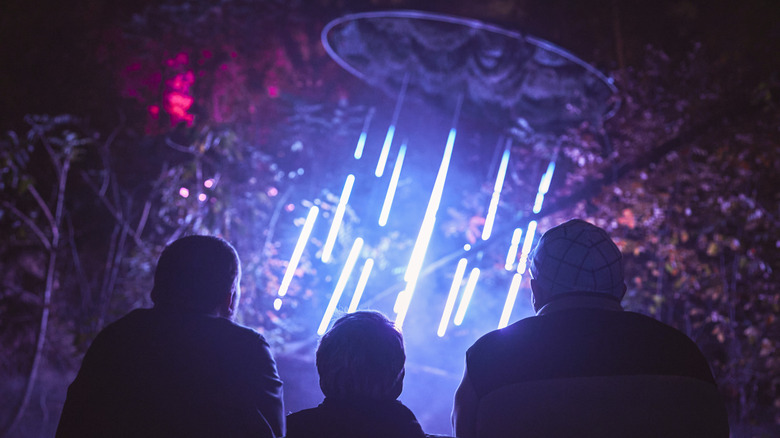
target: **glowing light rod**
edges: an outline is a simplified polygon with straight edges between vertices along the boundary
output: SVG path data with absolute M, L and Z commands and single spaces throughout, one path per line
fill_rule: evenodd
M 520 286 L 522 277 L 522 274 L 516 273 L 513 276 L 510 287 L 500 319 L 498 326 L 499 329 L 506 327 L 512 312 Z
M 409 77 L 409 73 L 407 72 L 404 77 L 391 121 L 380 155 L 375 172 L 375 176 L 380 177 L 383 175 L 395 131 L 395 129 L 407 88 Z
M 464 319 L 466 311 L 469 305 L 477 282 L 479 277 L 480 271 L 478 268 L 473 268 L 469 276 L 466 286 L 453 322 L 457 326 L 461 325 Z
M 555 168 L 555 161 L 551 161 L 548 166 L 547 171 L 543 174 L 533 208 L 533 213 L 538 214 L 541 210 L 543 201 L 545 196 L 549 189 L 552 179 Z
M 351 192 L 355 179 L 354 175 L 349 174 L 346 179 L 332 223 L 322 251 L 321 260 L 326 263 L 330 260 L 338 233 Z
M 356 311 L 360 300 L 364 291 L 365 287 L 373 266 L 374 262 L 373 258 L 368 258 L 364 265 L 356 287 L 356 289 L 352 298 L 348 309 L 348 313 L 352 313 Z
M 537 226 L 537 221 L 531 221 L 527 227 L 527 231 L 523 245 L 520 258 L 518 265 L 517 272 L 522 275 L 526 269 L 527 259 L 530 252 L 534 237 Z
M 445 333 L 454 308 L 457 297 L 463 278 L 467 264 L 467 258 L 462 258 L 458 263 L 453 279 L 451 287 L 445 304 L 445 308 L 438 328 L 437 334 L 439 337 L 443 337 Z
M 522 228 L 516 228 L 513 232 L 510 245 L 509 251 L 508 251 L 505 263 L 505 270 L 513 270 L 514 261 L 517 256 L 518 249 L 522 235 Z
M 492 232 L 493 225 L 495 218 L 499 200 L 505 178 L 508 163 L 510 155 L 511 140 L 507 140 L 506 146 L 501 160 L 495 183 L 494 188 L 481 238 L 483 240 L 488 240 Z
M 318 215 L 319 208 L 315 206 L 312 206 L 308 214 L 297 243 L 295 247 L 291 258 L 289 262 L 278 292 L 278 296 L 282 297 L 286 294 L 305 246 L 308 241 L 310 235 L 315 221 Z M 279 305 L 281 308 L 281 303 Z
M 378 222 L 380 226 L 385 226 L 387 222 L 389 214 L 397 187 L 397 186 L 407 147 L 406 141 L 404 141 L 397 156 L 391 177 L 390 183 L 385 197 Z
M 334 291 L 317 332 L 319 335 L 323 335 L 326 331 L 345 288 L 347 282 L 351 274 L 358 256 L 362 248 L 363 242 L 363 238 L 357 238 L 353 244 L 344 267 L 338 280 Z
M 368 128 L 375 112 L 375 109 L 372 107 L 369 111 L 364 121 L 361 133 L 358 140 L 354 154 L 354 159 L 360 159 L 362 156 L 366 140 Z
M 406 287 L 398 296 L 394 310 L 397 314 L 395 323 L 397 327 L 401 328 L 409 307 L 416 285 L 417 281 L 433 230 L 450 162 L 454 143 L 457 133 L 456 127 L 464 95 L 460 95 L 457 100 L 455 112 L 443 155 L 431 195 L 417 240 L 413 249 L 409 264 L 404 278 L 407 283 Z

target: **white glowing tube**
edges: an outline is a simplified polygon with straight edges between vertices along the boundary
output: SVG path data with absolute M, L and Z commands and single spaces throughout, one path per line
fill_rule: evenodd
M 424 217 L 422 225 L 413 249 L 409 264 L 404 278 L 407 283 L 406 289 L 402 291 L 397 302 L 397 309 L 396 326 L 400 328 L 404 320 L 415 289 L 418 276 L 429 244 L 442 194 L 451 157 L 456 131 L 453 127 L 449 134 L 445 150 Z
M 544 198 L 544 194 L 540 192 L 536 194 L 536 196 L 533 208 L 533 213 L 538 214 L 541 210 Z
M 338 233 L 351 192 L 355 179 L 354 175 L 349 174 L 346 179 L 332 223 L 322 251 L 321 260 L 326 263 L 330 260 Z
M 363 242 L 363 238 L 357 238 L 354 243 L 351 249 L 344 267 L 338 280 L 334 291 L 317 332 L 319 335 L 323 335 L 326 331 L 343 292 L 362 248 Z
M 453 322 L 457 326 L 461 325 L 464 319 L 466 311 L 470 303 L 480 272 L 479 268 L 473 268 L 468 278 L 466 286 Z
M 539 188 L 539 193 L 544 194 L 548 192 L 552 179 L 555 168 L 555 161 L 551 161 L 549 164 L 547 169 L 541 180 Z
M 495 218 L 500 195 L 505 178 L 508 163 L 510 155 L 509 143 L 507 143 L 507 147 L 504 151 L 499 168 L 490 203 L 488 212 L 482 234 L 482 240 L 486 240 L 491 236 L 493 225 Z
M 522 276 L 522 274 L 517 273 L 513 275 L 513 276 L 509 291 L 505 303 L 500 319 L 498 326 L 499 329 L 503 328 L 507 326 L 520 287 Z
M 421 267 L 431 236 L 435 222 L 451 158 L 454 143 L 457 133 L 456 127 L 462 103 L 463 95 L 458 98 L 455 112 L 442 159 L 424 217 L 422 225 L 404 278 L 407 282 L 406 289 L 399 294 L 394 310 L 397 314 L 395 323 L 397 327 L 401 328 L 406 316 L 414 292 Z
M 548 192 L 551 183 L 555 168 L 555 161 L 551 161 L 548 165 L 547 171 L 543 174 L 538 191 L 534 204 L 533 211 L 537 215 L 541 210 L 545 194 Z
M 385 140 L 382 147 L 380 154 L 379 160 L 375 172 L 375 176 L 380 178 L 383 174 L 389 154 L 390 148 L 394 135 L 395 130 L 395 126 L 391 125 L 388 129 Z
M 352 298 L 348 309 L 348 313 L 352 313 L 356 311 L 360 300 L 365 289 L 366 284 L 373 266 L 374 262 L 372 258 L 368 258 L 364 265 L 356 287 L 356 289 Z
M 458 263 L 449 292 L 448 297 L 445 304 L 445 308 L 439 325 L 437 333 L 439 337 L 443 337 L 445 333 L 454 308 L 457 297 L 463 278 L 467 264 L 467 259 L 462 258 Z
M 519 245 L 522 235 L 522 229 L 516 228 L 513 233 L 509 250 L 506 258 L 505 267 L 506 270 L 512 270 L 514 263 L 514 261 L 517 256 L 518 249 Z
M 308 214 L 292 256 L 289 262 L 278 292 L 278 296 L 281 297 L 285 295 L 290 284 L 305 246 L 308 240 L 319 211 L 319 207 L 312 206 Z
M 354 154 L 354 159 L 360 159 L 362 156 L 366 140 L 368 128 L 375 111 L 374 108 L 371 108 L 367 115 L 363 125 L 362 129 Z
M 527 261 L 528 256 L 530 252 L 537 225 L 537 221 L 531 221 L 529 224 L 521 252 L 521 256 L 518 263 L 518 267 L 517 272 L 521 274 L 525 272 Z
M 401 170 L 406 152 L 407 146 L 406 142 L 404 142 L 401 147 L 395 162 L 389 186 L 383 204 L 378 222 L 380 226 L 385 226 L 387 222 L 399 179 Z
M 358 159 L 362 158 L 362 154 L 364 149 L 367 135 L 367 131 L 363 131 L 360 135 L 356 147 L 354 154 L 354 159 Z
M 391 121 L 383 146 L 380 153 L 380 157 L 375 172 L 375 176 L 380 177 L 383 175 L 395 131 L 395 127 L 397 123 L 400 112 L 407 88 L 409 77 L 409 73 L 407 72 L 404 77 Z

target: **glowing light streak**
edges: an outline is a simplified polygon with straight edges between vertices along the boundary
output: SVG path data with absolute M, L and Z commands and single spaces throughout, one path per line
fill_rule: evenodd
M 467 259 L 462 258 L 458 263 L 453 279 L 452 283 L 438 329 L 437 334 L 439 337 L 443 337 L 445 333 L 454 308 L 458 293 L 460 289 L 467 264 Z
M 505 267 L 506 270 L 512 270 L 513 265 L 514 261 L 517 256 L 518 249 L 522 235 L 522 229 L 516 228 L 513 232 L 512 236 L 509 250 L 506 258 Z
M 358 140 L 354 154 L 354 159 L 360 159 L 362 156 L 366 140 L 368 128 L 375 111 L 374 108 L 371 108 L 366 117 L 363 125 L 361 133 Z
M 363 242 L 363 238 L 357 238 L 353 244 L 344 267 L 338 280 L 334 291 L 317 332 L 319 335 L 323 335 L 326 331 L 350 276 L 358 256 L 362 248 Z
M 281 309 L 283 303 L 281 298 L 276 298 L 273 303 L 273 306 L 276 311 L 280 310 L 280 307 Z
M 302 253 L 311 233 L 315 221 L 318 215 L 319 208 L 315 206 L 312 206 L 307 216 L 297 243 L 295 247 L 291 258 L 289 262 L 278 292 L 278 296 L 282 297 L 285 295 L 293 277 Z
M 545 194 L 548 192 L 551 183 L 555 168 L 555 161 L 551 161 L 548 165 L 547 171 L 543 174 L 538 191 L 534 204 L 533 211 L 537 215 L 541 210 Z
M 548 192 L 552 179 L 555 168 L 555 161 L 551 161 L 548 166 L 547 170 L 543 176 L 541 182 L 540 181 L 539 193 L 545 194 Z
M 500 319 L 498 326 L 499 329 L 506 327 L 508 324 L 509 319 L 516 300 L 517 295 L 521 284 L 522 274 L 516 273 L 513 277 L 507 297 Z
M 380 177 L 383 175 L 395 131 L 395 126 L 396 126 L 408 84 L 409 76 L 408 71 L 404 77 L 391 121 L 380 155 L 375 172 L 375 177 Z
M 452 124 L 445 147 L 442 159 L 426 210 L 421 228 L 414 246 L 404 279 L 407 283 L 406 289 L 399 293 L 394 310 L 397 314 L 395 324 L 400 329 L 404 321 L 415 290 L 417 281 L 433 230 L 451 158 L 454 143 L 457 133 L 456 126 L 463 98 L 461 94 L 457 102 Z
M 466 285 L 453 322 L 457 326 L 461 325 L 464 319 L 466 311 L 469 305 L 477 282 L 479 277 L 480 271 L 478 268 L 473 268 L 470 274 Z
M 405 156 L 407 147 L 406 140 L 402 145 L 397 156 L 391 177 L 390 183 L 383 204 L 378 222 L 380 226 L 385 226 L 387 222 L 399 179 L 401 170 Z
M 541 210 L 544 198 L 544 194 L 540 192 L 536 194 L 536 196 L 533 209 L 533 213 L 538 214 Z
M 518 267 L 517 272 L 521 274 L 525 272 L 527 261 L 528 256 L 530 252 L 534 237 L 537 226 L 537 221 L 531 221 L 528 226 L 527 231 L 521 252 L 521 256 L 518 263 Z
M 497 175 L 493 193 L 491 199 L 488 212 L 482 234 L 482 240 L 488 240 L 491 235 L 501 191 L 504 183 L 508 163 L 510 155 L 510 142 L 508 141 L 502 157 Z
M 374 263 L 374 259 L 368 258 L 364 265 L 360 276 L 358 282 L 357 286 L 348 308 L 348 313 L 352 313 L 356 311 L 360 300 L 364 291 Z
M 332 223 L 322 251 L 321 260 L 326 263 L 330 261 L 333 249 L 348 201 L 355 179 L 354 175 L 349 174 L 346 179 Z

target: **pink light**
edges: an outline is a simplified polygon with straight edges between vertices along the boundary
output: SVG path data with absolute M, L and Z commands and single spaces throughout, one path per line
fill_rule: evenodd
M 279 192 L 277 188 L 275 187 L 270 187 L 267 191 L 267 195 L 271 197 L 273 197 L 277 196 Z
M 204 186 L 207 188 L 211 188 L 214 186 L 215 182 L 215 180 L 211 178 L 204 181 Z
M 279 96 L 279 91 L 278 87 L 274 86 L 270 86 L 266 89 L 268 90 L 268 95 L 273 98 L 275 98 Z
M 200 193 L 198 196 L 198 200 L 201 202 L 205 202 L 207 199 L 207 195 L 203 193 Z
M 289 212 L 292 212 L 295 208 L 294 204 L 290 203 L 285 206 L 285 210 Z
M 181 187 L 178 194 L 184 198 L 188 198 L 189 196 L 189 191 L 187 188 L 183 187 Z

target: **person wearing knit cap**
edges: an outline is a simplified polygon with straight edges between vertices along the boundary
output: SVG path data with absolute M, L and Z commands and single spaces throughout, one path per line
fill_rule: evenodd
M 708 364 L 698 347 L 684 334 L 647 316 L 623 310 L 620 303 L 626 291 L 620 250 L 604 230 L 583 220 L 573 219 L 548 230 L 540 239 L 531 257 L 529 269 L 533 305 L 536 315 L 484 335 L 467 350 L 464 376 L 454 396 L 453 429 L 458 438 L 487 437 L 729 437 L 726 411 Z

